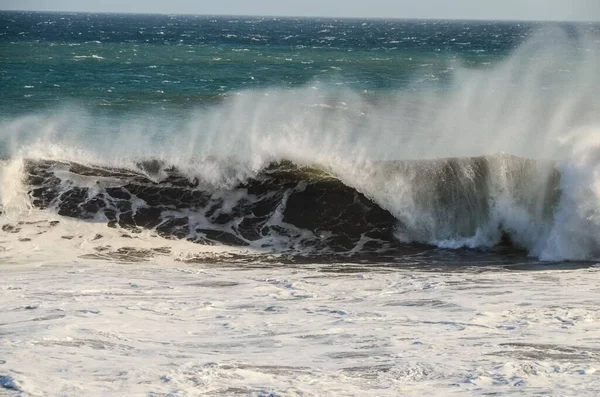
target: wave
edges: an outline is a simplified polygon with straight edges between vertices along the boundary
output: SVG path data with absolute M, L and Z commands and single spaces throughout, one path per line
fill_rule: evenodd
M 0 194 L 5 213 L 24 211 L 31 204 L 73 217 L 131 228 L 150 228 L 168 237 L 280 250 L 308 250 L 338 252 L 379 251 L 403 244 L 425 244 L 447 248 L 486 248 L 508 243 L 544 260 L 595 260 L 600 258 L 600 104 L 597 93 L 600 88 L 600 50 L 594 40 L 555 33 L 531 39 L 504 62 L 481 70 L 452 64 L 453 75 L 448 87 L 430 87 L 375 94 L 314 84 L 304 88 L 253 90 L 232 94 L 220 103 L 190 112 L 173 109 L 171 116 L 155 116 L 151 112 L 108 114 L 73 107 L 1 120 L 0 151 L 10 158 L 4 168 Z
M 525 243 L 514 225 L 497 220 L 502 192 L 495 187 L 501 182 L 513 202 L 541 223 L 550 222 L 559 198 L 559 175 L 552 165 L 511 156 L 472 157 L 419 161 L 376 162 L 367 176 L 369 180 L 410 180 L 412 192 L 410 212 L 393 214 L 376 195 L 344 183 L 327 167 L 307 167 L 284 161 L 269 164 L 254 175 L 229 188 L 217 188 L 197 178 L 190 179 L 176 168 L 157 160 L 139 161 L 134 169 L 118 169 L 51 160 L 26 160 L 25 167 L 27 191 L 33 205 L 42 209 L 51 209 L 61 215 L 135 230 L 139 228 L 152 229 L 163 237 L 183 239 L 204 244 L 222 244 L 304 252 L 381 252 L 397 248 L 402 243 L 420 243 L 444 245 L 474 236 L 486 227 L 489 232 L 487 245 L 512 245 L 525 248 Z M 526 183 L 532 179 L 539 185 L 533 189 Z
M 286 160 L 274 161 L 252 171 L 247 165 L 215 158 L 198 160 L 182 170 L 159 159 L 130 161 L 133 166 L 119 168 L 51 159 L 8 160 L 4 167 L 4 185 L 2 201 L 7 212 L 16 208 L 21 212 L 29 205 L 64 216 L 126 229 L 135 233 L 145 229 L 169 239 L 182 239 L 201 244 L 220 244 L 278 252 L 289 252 L 306 255 L 385 253 L 420 244 L 445 248 L 475 248 L 512 247 L 543 259 L 594 260 L 600 251 L 595 214 L 597 196 L 584 196 L 594 192 L 587 186 L 580 186 L 576 170 L 559 166 L 555 161 L 533 160 L 505 154 L 485 156 L 423 160 L 379 161 L 362 164 L 361 172 L 344 173 L 325 165 L 305 165 Z M 226 170 L 236 176 L 223 185 L 202 177 L 204 168 Z M 197 176 L 191 177 L 189 171 L 198 167 Z M 6 189 L 6 181 L 19 182 Z

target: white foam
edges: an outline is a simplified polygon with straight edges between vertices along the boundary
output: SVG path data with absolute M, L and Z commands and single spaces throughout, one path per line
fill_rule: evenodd
M 33 265 L 4 265 L 0 285 L 0 314 L 3 336 L 0 342 L 0 385 L 31 395 L 103 395 L 110 394 L 149 395 L 154 394 L 263 396 L 268 395 L 345 395 L 418 396 L 429 395 L 534 394 L 594 396 L 599 387 L 597 341 L 600 335 L 597 301 L 598 269 L 560 271 L 422 272 L 418 270 L 352 273 L 296 268 L 224 268 L 191 266 L 157 259 L 137 264 L 60 260 L 56 257 Z

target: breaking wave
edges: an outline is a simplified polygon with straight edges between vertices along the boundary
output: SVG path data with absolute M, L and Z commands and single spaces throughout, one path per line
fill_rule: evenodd
M 551 162 L 536 161 L 506 155 L 415 161 L 392 161 L 371 163 L 358 187 L 346 183 L 328 167 L 298 165 L 288 161 L 273 162 L 233 185 L 217 187 L 197 177 L 190 178 L 174 167 L 157 160 L 142 161 L 128 170 L 51 160 L 29 160 L 24 163 L 25 185 L 32 204 L 40 209 L 50 209 L 61 215 L 134 230 L 150 228 L 163 237 L 182 239 L 204 244 L 220 244 L 305 253 L 348 253 L 383 252 L 396 249 L 403 244 L 422 243 L 449 248 L 509 245 L 531 251 L 544 242 L 553 226 L 555 212 L 561 200 L 560 175 Z M 400 184 L 411 187 L 402 196 L 403 205 L 411 209 L 403 211 L 382 194 L 391 185 Z M 216 159 L 196 162 L 196 167 L 215 166 Z M 374 185 L 374 181 L 386 181 L 380 186 Z
M 255 90 L 237 93 L 216 104 L 191 112 L 174 110 L 170 116 L 154 116 L 151 111 L 134 114 L 103 114 L 73 107 L 5 119 L 0 123 L 2 151 L 6 154 L 1 195 L 5 215 L 27 211 L 31 205 L 71 217 L 127 228 L 156 230 L 162 236 L 199 242 L 249 246 L 264 249 L 327 252 L 379 252 L 406 244 L 425 244 L 447 248 L 488 248 L 507 243 L 543 260 L 594 260 L 600 257 L 600 102 L 597 93 L 600 88 L 600 52 L 595 42 L 558 33 L 528 41 L 503 63 L 479 70 L 450 64 L 454 76 L 451 85 L 373 94 L 317 85 L 295 89 Z

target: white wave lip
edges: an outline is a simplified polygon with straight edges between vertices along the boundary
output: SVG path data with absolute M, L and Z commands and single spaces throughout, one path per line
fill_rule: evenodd
M 230 186 L 254 174 L 271 160 L 286 159 L 302 164 L 319 164 L 329 168 L 345 183 L 359 190 L 395 215 L 404 226 L 399 233 L 400 240 L 425 242 L 443 247 L 486 247 L 497 243 L 501 236 L 498 230 L 508 230 L 515 243 L 528 250 L 531 255 L 547 260 L 593 260 L 600 257 L 600 184 L 598 162 L 600 154 L 600 100 L 597 95 L 600 85 L 600 48 L 581 34 L 576 36 L 553 30 L 526 43 L 504 62 L 481 71 L 455 64 L 451 87 L 401 91 L 376 97 L 346 90 L 334 90 L 318 85 L 296 90 L 275 89 L 241 92 L 212 107 L 200 109 L 179 120 L 161 120 L 145 113 L 108 121 L 82 110 L 64 110 L 51 115 L 37 114 L 1 121 L 0 131 L 14 161 L 24 158 L 60 159 L 118 167 L 131 167 L 141 158 L 162 159 L 193 176 L 199 176 L 217 186 Z M 426 181 L 404 175 L 380 172 L 377 167 L 381 161 L 471 157 L 486 155 L 494 159 L 493 173 L 487 177 L 489 212 L 469 234 L 458 226 L 471 209 L 469 201 L 458 202 L 454 212 L 441 216 L 434 202 L 427 208 Z M 3 208 L 23 211 L 28 205 L 15 199 L 23 189 L 9 185 L 20 179 L 18 166 L 12 165 L 3 172 L 6 183 L 2 188 Z M 539 160 L 533 171 L 525 171 L 515 180 L 512 167 L 502 168 L 510 156 Z M 549 194 L 556 194 L 548 186 L 553 169 L 558 170 L 560 199 L 553 207 L 549 217 L 544 208 Z M 465 161 L 457 170 L 467 185 L 476 178 L 470 163 Z M 232 159 L 201 168 L 195 166 L 196 158 Z

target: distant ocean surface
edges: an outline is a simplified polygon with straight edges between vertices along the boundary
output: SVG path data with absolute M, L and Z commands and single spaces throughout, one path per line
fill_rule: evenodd
M 26 12 L 1 12 L 0 17 L 0 73 L 3 89 L 0 110 L 4 115 L 26 113 L 72 103 L 97 110 L 137 111 L 150 109 L 163 112 L 213 103 L 242 90 L 295 88 L 319 84 L 348 88 L 371 95 L 398 90 L 416 90 L 423 86 L 445 87 L 451 79 L 453 64 L 478 69 L 491 67 L 506 58 L 522 43 L 547 28 L 544 23 L 455 21 L 369 20 L 161 15 L 70 14 Z M 555 26 L 572 34 L 587 32 L 598 35 L 599 24 L 565 24 Z

